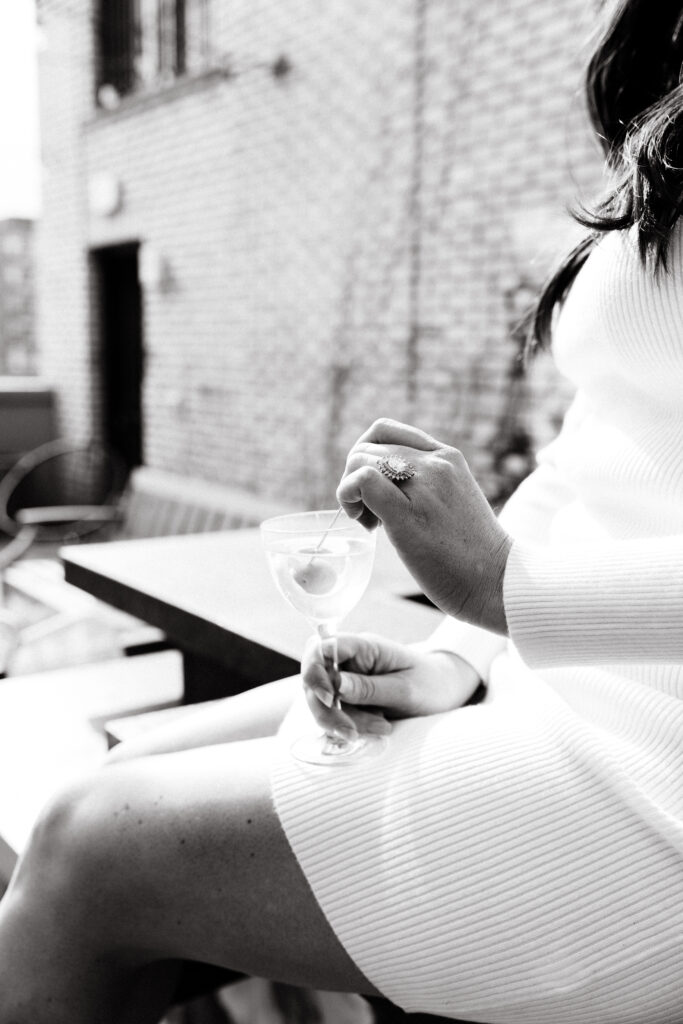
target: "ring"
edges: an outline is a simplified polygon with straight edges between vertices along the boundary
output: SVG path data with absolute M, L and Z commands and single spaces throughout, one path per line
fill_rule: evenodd
M 388 455 L 381 458 L 378 464 L 378 468 L 381 474 L 385 476 L 390 480 L 394 482 L 401 482 L 412 478 L 415 474 L 416 470 L 412 464 L 399 455 Z

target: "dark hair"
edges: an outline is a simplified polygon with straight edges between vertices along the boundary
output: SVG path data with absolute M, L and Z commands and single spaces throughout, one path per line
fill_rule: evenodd
M 565 298 L 573 281 L 601 235 L 610 230 L 636 227 L 641 261 L 652 264 L 654 272 L 667 269 L 667 256 L 672 230 L 683 208 L 683 4 L 678 0 L 617 0 L 589 60 L 586 76 L 586 95 L 590 119 L 605 155 L 612 179 L 610 186 L 591 211 L 581 208 L 572 215 L 589 230 L 548 279 L 531 315 L 527 354 L 549 343 L 554 307 Z

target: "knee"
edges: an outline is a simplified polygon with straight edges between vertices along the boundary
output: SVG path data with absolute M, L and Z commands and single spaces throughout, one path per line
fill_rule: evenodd
M 106 866 L 103 862 L 112 849 L 107 850 L 106 826 L 110 815 L 109 800 L 102 772 L 76 780 L 56 793 L 44 807 L 33 828 L 25 851 L 20 861 L 15 881 L 18 886 L 28 885 L 53 894 L 72 892 L 75 887 L 85 895 L 93 892 L 92 882 L 95 874 L 100 877 Z

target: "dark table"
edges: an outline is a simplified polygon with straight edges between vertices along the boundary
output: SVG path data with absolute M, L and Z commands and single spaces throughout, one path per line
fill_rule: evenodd
M 187 703 L 223 696 L 297 672 L 304 645 L 312 628 L 280 595 L 271 578 L 257 528 L 195 535 L 79 545 L 60 549 L 67 581 L 108 603 L 161 629 L 183 654 L 185 697 Z M 341 626 L 352 633 L 366 629 L 406 643 L 426 638 L 442 617 L 434 608 L 407 598 L 420 590 L 396 555 L 384 534 L 379 535 L 373 578 L 363 598 Z

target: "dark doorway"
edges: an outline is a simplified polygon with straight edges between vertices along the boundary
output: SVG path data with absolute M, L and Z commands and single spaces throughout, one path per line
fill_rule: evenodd
M 138 242 L 95 250 L 92 254 L 96 287 L 100 339 L 99 358 L 103 404 L 103 439 L 124 461 L 130 469 L 143 462 L 142 383 L 144 363 L 141 292 L 138 277 Z

